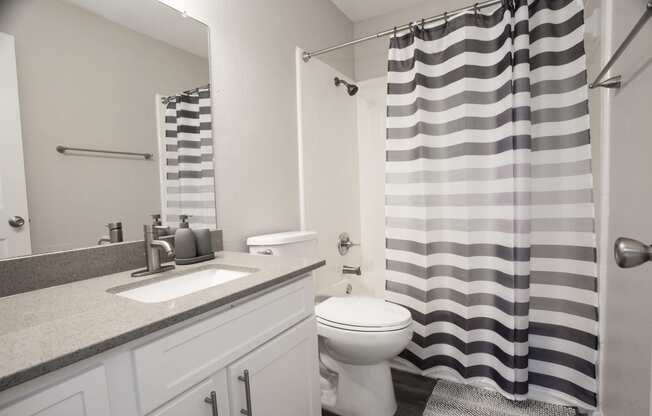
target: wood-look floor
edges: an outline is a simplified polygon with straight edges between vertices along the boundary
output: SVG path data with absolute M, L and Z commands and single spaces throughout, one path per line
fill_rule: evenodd
M 396 397 L 398 408 L 395 416 L 422 416 L 424 409 L 436 383 L 436 380 L 393 369 L 392 374 Z M 324 410 L 321 416 L 337 416 L 330 412 Z

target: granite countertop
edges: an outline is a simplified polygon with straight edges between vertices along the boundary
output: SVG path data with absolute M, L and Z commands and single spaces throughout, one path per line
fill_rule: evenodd
M 146 277 L 132 278 L 130 271 L 89 279 L 0 298 L 0 392 L 16 385 L 157 331 L 292 279 L 324 265 L 324 260 L 262 256 L 231 252 L 218 252 L 215 260 L 195 265 L 178 266 L 173 271 Z M 252 274 L 185 296 L 164 302 L 147 304 L 121 297 L 109 292 L 112 288 L 157 280 L 211 265 L 223 265 L 228 267 L 256 269 Z

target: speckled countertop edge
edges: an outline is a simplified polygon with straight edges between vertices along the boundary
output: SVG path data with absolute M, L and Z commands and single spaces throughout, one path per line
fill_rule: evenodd
M 325 261 L 318 259 L 302 259 L 251 255 L 243 253 L 219 252 L 215 260 L 192 266 L 178 266 L 174 271 L 137 280 L 143 284 L 210 266 L 242 267 L 257 270 L 248 276 L 169 301 L 153 304 L 142 303 L 117 296 L 111 291 L 135 283 L 129 271 L 85 280 L 0 298 L 0 349 L 3 353 L 0 362 L 0 392 L 48 373 L 96 355 L 215 309 L 264 291 L 274 286 L 281 285 L 324 265 Z

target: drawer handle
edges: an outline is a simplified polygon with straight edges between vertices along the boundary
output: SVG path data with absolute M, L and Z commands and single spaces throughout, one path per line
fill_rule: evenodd
M 274 254 L 272 250 L 270 249 L 267 249 L 259 251 L 256 253 L 263 255 L 272 255 Z
M 217 399 L 216 392 L 211 390 L 210 397 L 206 397 L 204 400 L 205 403 L 210 404 L 211 404 L 212 412 L 212 416 L 219 416 L 218 413 Z
M 251 396 L 249 370 L 245 369 L 242 376 L 238 376 L 238 380 L 244 382 L 245 387 L 246 409 L 241 409 L 240 414 L 247 416 L 252 416 Z

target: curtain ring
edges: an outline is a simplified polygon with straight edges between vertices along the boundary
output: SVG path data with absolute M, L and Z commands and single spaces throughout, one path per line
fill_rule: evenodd
M 414 35 L 413 22 L 409 22 L 409 29 L 412 36 Z
M 422 18 L 421 21 L 421 30 L 424 31 L 425 31 L 425 18 Z
M 446 29 L 448 24 L 448 12 L 445 12 L 444 15 L 444 29 Z
M 398 27 L 394 26 L 393 31 L 394 38 L 397 38 L 397 28 Z
M 474 13 L 475 17 L 476 25 L 479 24 L 479 3 L 475 3 L 473 7 L 474 11 Z

